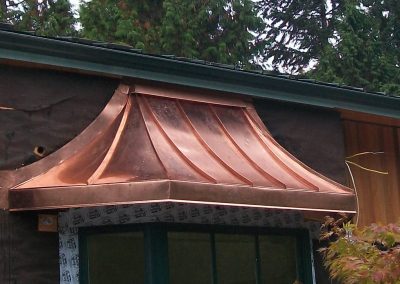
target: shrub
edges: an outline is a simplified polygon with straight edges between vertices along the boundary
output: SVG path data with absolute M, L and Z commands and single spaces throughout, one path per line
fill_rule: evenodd
M 375 224 L 362 228 L 357 228 L 349 222 L 347 217 L 343 215 L 342 217 L 336 220 L 328 216 L 322 227 L 321 240 L 326 242 L 326 247 L 320 249 L 324 259 L 324 264 L 328 269 L 331 277 L 341 282 L 350 284 L 355 283 L 400 283 L 400 224 L 379 225 Z

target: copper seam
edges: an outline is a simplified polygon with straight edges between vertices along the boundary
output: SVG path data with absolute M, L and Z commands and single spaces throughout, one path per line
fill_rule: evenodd
M 146 133 L 149 139 L 150 143 L 161 166 L 162 167 L 166 177 L 169 179 L 171 179 L 167 169 L 163 163 L 151 138 L 149 130 L 144 117 L 142 107 L 140 103 L 139 102 L 138 93 L 137 95 L 136 93 L 131 96 L 135 96 L 137 105 L 138 105 L 138 110 L 141 118 L 143 122 Z
M 249 163 L 252 167 L 258 171 L 259 173 L 276 186 L 286 189 L 286 185 L 271 175 L 263 169 L 245 153 L 245 151 L 239 146 L 226 128 L 223 123 L 218 116 L 214 109 L 211 105 L 207 105 L 211 110 L 211 111 L 214 116 L 220 127 L 231 142 L 242 155 Z
M 337 182 L 326 177 L 308 166 L 289 153 L 289 159 L 297 164 L 303 168 L 303 170 L 308 171 L 309 173 L 322 180 L 322 182 L 326 182 L 334 186 L 341 191 L 350 192 L 350 193 L 354 192 L 350 189 Z M 265 133 L 268 135 L 261 135 L 261 137 L 263 137 L 269 141 L 275 149 L 276 147 L 278 152 L 282 152 L 281 148 L 283 147 L 276 141 L 272 138 L 268 131 Z M 248 113 L 250 119 L 254 121 L 251 114 L 252 113 Z M 261 134 L 265 131 L 260 129 L 260 130 Z
M 181 114 L 184 119 L 192 131 L 193 133 L 200 143 L 207 151 L 212 157 L 225 167 L 226 170 L 228 171 L 237 178 L 250 185 L 253 186 L 253 183 L 248 179 L 240 174 L 231 167 L 220 158 L 211 148 L 201 136 L 192 123 L 182 107 L 178 99 L 176 99 L 176 103 Z
M 187 164 L 193 168 L 202 176 L 214 183 L 218 182 L 212 177 L 205 172 L 190 160 L 175 144 L 165 131 L 155 115 L 151 109 L 145 97 L 138 97 L 139 105 L 143 104 L 146 110 L 149 114 L 162 134 L 179 155 Z
M 249 124 L 252 131 L 255 135 L 263 147 L 280 166 L 287 171 L 289 175 L 296 179 L 301 183 L 306 186 L 317 191 L 319 191 L 319 188 L 315 185 L 305 179 L 298 174 L 292 169 L 284 162 L 266 145 L 264 140 L 260 137 L 259 133 L 255 130 L 254 126 L 253 121 L 249 118 L 246 110 L 242 110 L 242 114 L 245 119 L 245 121 Z
M 255 135 L 264 148 L 280 166 L 282 166 L 288 173 L 290 175 L 304 185 L 310 187 L 314 190 L 319 191 L 319 187 L 308 181 L 301 176 L 292 169 L 280 158 L 265 144 L 265 142 L 257 131 L 255 130 L 254 123 L 251 117 L 247 112 L 248 111 L 244 109 L 242 113 L 246 121 L 251 127 L 252 131 Z M 272 140 L 269 136 L 268 140 Z
M 311 168 L 295 157 L 289 153 L 289 154 L 288 158 L 292 161 L 296 163 L 303 168 L 303 170 L 310 172 L 310 173 L 319 178 L 325 182 L 329 183 L 346 192 L 353 192 L 352 190 L 335 181 L 328 178 Z M 257 128 L 260 130 L 261 134 L 265 131 L 266 135 L 260 135 L 269 141 L 277 150 L 278 152 L 282 152 L 282 146 L 275 140 L 273 138 L 267 129 L 263 129 Z M 248 112 L 247 112 L 247 108 L 246 111 L 249 117 L 254 123 L 255 121 L 252 114 Z
M 100 164 L 99 166 L 89 178 L 88 179 L 86 183 L 91 184 L 101 176 L 109 164 L 116 150 L 124 130 L 125 129 L 127 120 L 130 113 L 130 108 L 131 104 L 129 99 L 128 99 L 125 105 L 125 109 L 120 123 L 114 138 L 103 160 Z

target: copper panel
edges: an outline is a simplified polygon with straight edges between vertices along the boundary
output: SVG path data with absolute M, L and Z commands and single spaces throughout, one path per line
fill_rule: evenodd
M 338 212 L 355 213 L 355 199 L 353 195 L 343 194 L 332 194 L 310 191 L 298 190 L 286 191 L 264 188 L 235 185 L 226 185 L 164 180 L 165 181 L 154 181 L 108 184 L 68 187 L 42 188 L 22 190 L 10 190 L 10 204 L 13 211 L 80 207 L 109 205 L 114 204 L 131 204 L 135 203 L 168 201 L 223 205 L 286 209 L 322 212 Z
M 226 134 L 234 141 L 237 146 L 248 158 L 254 164 L 266 174 L 272 177 L 275 181 L 275 183 L 279 183 L 280 187 L 297 188 L 310 188 L 311 186 L 305 183 L 302 178 L 298 176 L 289 168 L 284 167 L 284 165 L 269 148 L 264 145 L 249 124 L 241 108 L 237 108 L 213 106 L 213 109 L 221 123 L 226 130 Z
M 10 190 L 10 211 L 49 209 L 69 208 L 106 205 L 115 204 L 128 204 L 134 202 L 146 202 L 150 200 L 154 201 L 168 199 L 169 195 L 170 182 L 167 180 L 162 181 L 153 181 L 143 182 L 121 183 L 65 187 L 37 188 L 33 189 L 15 190 Z
M 197 103 L 189 102 L 181 102 L 180 105 L 190 124 L 196 134 L 210 153 L 222 164 L 230 171 L 245 183 L 251 185 L 266 185 L 273 186 L 274 184 L 268 180 L 265 176 L 251 166 L 251 164 L 246 163 L 242 163 L 244 158 L 233 142 L 225 135 L 222 127 L 216 119 L 210 107 L 206 106 L 199 108 Z
M 170 199 L 179 200 L 184 200 L 187 202 L 210 203 L 215 203 L 227 205 L 238 205 L 256 207 L 262 207 L 288 209 L 334 212 L 340 212 L 355 213 L 355 199 L 353 195 L 346 194 L 328 193 L 316 192 L 309 190 L 277 190 L 273 188 L 267 188 L 231 185 L 210 185 L 199 183 L 196 184 L 178 181 L 172 181 L 170 189 Z
M 150 111 L 154 114 L 154 117 L 168 138 L 174 144 L 181 154 L 186 158 L 190 165 L 194 166 L 206 176 L 211 178 L 211 181 L 215 181 L 219 183 L 235 184 L 242 183 L 236 176 L 231 173 L 217 160 L 210 154 L 198 138 L 193 132 L 186 118 L 180 112 L 176 101 L 168 99 L 151 97 L 145 98 L 142 99 L 147 102 L 150 107 Z
M 168 137 L 161 127 L 154 118 L 148 108 L 144 103 L 140 103 L 140 110 L 143 116 L 147 129 L 149 135 L 160 160 L 164 166 L 170 179 L 174 179 L 179 178 L 183 180 L 198 181 L 210 181 L 214 182 L 215 181 L 193 165 L 191 165 L 189 160 L 185 157 L 182 154 L 176 146 Z
M 4 180 L 1 185 L 10 190 L 11 210 L 76 207 L 164 200 L 178 200 L 186 202 L 210 203 L 279 208 L 293 208 L 301 210 L 354 212 L 354 195 L 350 190 L 321 176 L 295 159 L 273 139 L 251 106 L 245 101 L 215 99 L 195 93 L 188 93 L 186 98 L 181 91 L 174 93 L 173 89 L 165 90 L 167 96 L 163 97 L 163 90 L 146 86 L 131 86 L 121 85 L 108 105 L 95 121 L 81 134 L 57 152 L 29 166 L 13 172 L 0 173 Z
M 103 183 L 109 180 L 113 182 L 119 182 L 137 180 L 141 180 L 164 179 L 168 178 L 166 170 L 159 159 L 152 144 L 152 142 L 147 132 L 143 117 L 138 107 L 138 103 L 135 97 L 132 97 L 128 106 L 127 105 L 126 120 L 121 121 L 124 125 L 120 125 L 121 131 L 113 142 L 115 147 L 108 158 L 107 164 L 101 174 L 97 177 L 99 180 L 93 182 L 98 183 Z M 121 145 L 127 145 L 122 148 Z

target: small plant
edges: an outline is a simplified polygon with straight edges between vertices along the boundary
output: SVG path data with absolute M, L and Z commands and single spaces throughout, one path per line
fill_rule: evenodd
M 349 284 L 356 283 L 400 283 L 400 224 L 379 225 L 375 224 L 362 228 L 356 228 L 355 225 L 350 223 L 348 217 L 344 215 L 337 219 L 326 217 L 326 220 L 322 227 L 322 231 L 320 240 L 326 243 L 326 247 L 319 250 L 324 256 L 325 265 L 328 269 L 331 277 L 343 283 Z

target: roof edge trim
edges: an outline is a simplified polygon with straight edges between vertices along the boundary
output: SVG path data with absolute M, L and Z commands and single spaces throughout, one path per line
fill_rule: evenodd
M 14 32 L 0 31 L 0 59 L 20 61 L 73 69 L 77 69 L 89 72 L 130 77 L 180 85 L 220 91 L 256 97 L 330 108 L 338 108 L 384 116 L 400 119 L 400 98 L 382 95 L 327 85 L 284 78 L 240 70 L 230 69 L 191 62 L 186 62 L 161 56 L 124 51 L 55 39 Z
M 339 212 L 355 214 L 355 196 L 337 193 L 324 193 L 311 191 L 279 190 L 272 188 L 256 188 L 248 186 L 220 185 L 164 180 L 154 181 L 112 184 L 43 188 L 38 188 L 21 190 L 15 189 L 9 191 L 10 201 L 9 211 L 17 211 L 73 208 L 91 206 L 117 205 L 154 202 L 172 201 L 179 202 L 223 205 L 281 209 L 323 212 Z M 232 191 L 240 191 L 240 198 L 235 194 L 231 195 L 227 200 L 226 193 L 232 193 Z M 80 192 L 78 200 L 75 193 L 74 192 Z M 329 200 L 325 197 L 329 195 Z M 81 191 L 83 186 L 85 190 Z

